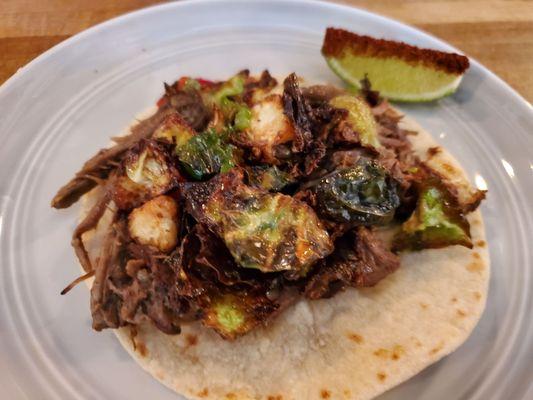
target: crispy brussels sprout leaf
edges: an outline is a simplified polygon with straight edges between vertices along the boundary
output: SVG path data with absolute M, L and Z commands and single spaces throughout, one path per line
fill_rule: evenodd
M 470 248 L 472 247 L 469 224 L 461 210 L 456 200 L 443 184 L 433 177 L 422 184 L 416 208 L 412 215 L 402 226 L 402 231 L 395 237 L 394 246 L 395 250 L 419 250 L 427 248 L 439 248 L 454 245 L 460 245 Z
M 225 339 L 233 339 L 250 331 L 257 325 L 262 322 L 277 308 L 276 305 L 263 296 L 252 295 L 245 292 L 220 295 L 212 299 L 211 303 L 204 311 L 203 323 L 207 326 L 212 328 Z
M 229 173 L 202 184 L 189 184 L 183 187 L 189 211 L 197 220 L 210 226 L 224 241 L 237 263 L 242 267 L 258 269 L 263 272 L 284 271 L 292 271 L 297 275 L 305 275 L 311 265 L 331 252 L 333 247 L 328 234 L 312 209 L 304 203 L 285 195 L 270 193 L 242 184 L 242 171 L 233 170 Z
M 360 141 L 363 146 L 370 146 L 378 149 L 381 145 L 378 139 L 377 126 L 375 119 L 369 106 L 362 98 L 351 95 L 342 95 L 333 98 L 330 103 L 333 107 L 341 109 L 346 109 L 348 113 L 346 121 L 355 131 L 359 133 Z
M 250 185 L 267 191 L 271 191 L 278 192 L 286 186 L 294 182 L 294 178 L 288 173 L 279 169 L 275 166 L 254 166 L 247 169 L 247 174 Z
M 381 166 L 365 158 L 361 158 L 354 167 L 338 170 L 320 180 L 315 189 L 317 195 L 318 207 L 321 213 L 328 218 L 338 222 L 351 223 L 358 225 L 372 225 L 385 224 L 391 221 L 400 202 L 397 190 L 397 184 Z
M 218 173 L 224 173 L 228 171 L 236 165 L 236 147 L 228 143 L 224 140 L 224 136 L 212 131 L 207 131 L 193 137 L 184 145 L 176 148 L 179 159 L 187 172 L 193 179 L 200 180 L 208 176 Z

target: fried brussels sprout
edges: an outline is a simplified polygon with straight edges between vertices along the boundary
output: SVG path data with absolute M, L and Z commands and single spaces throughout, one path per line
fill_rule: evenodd
M 291 271 L 296 275 L 305 275 L 313 263 L 329 254 L 334 249 L 328 234 L 312 209 L 306 204 L 286 195 L 269 193 L 243 184 L 241 171 L 233 170 L 229 173 L 202 184 L 188 184 L 183 188 L 189 212 L 199 221 L 211 227 L 223 240 L 237 263 L 242 267 L 257 269 L 263 272 L 284 271 Z
M 155 131 L 152 137 L 156 140 L 176 145 L 178 147 L 185 145 L 195 134 L 194 130 L 187 124 L 179 114 L 175 113 L 167 117 L 158 127 Z
M 247 169 L 247 173 L 248 181 L 250 185 L 264 190 L 277 192 L 295 181 L 293 177 L 288 173 L 279 169 L 277 166 L 254 166 Z
M 412 215 L 402 226 L 402 230 L 394 239 L 394 250 L 419 250 L 429 248 L 439 248 L 454 245 L 461 245 L 472 249 L 472 244 L 470 236 L 470 226 L 455 197 L 437 177 L 431 177 L 422 183 L 416 208 Z
M 251 110 L 250 121 L 247 129 L 238 136 L 238 140 L 245 146 L 257 149 L 260 154 L 260 158 L 267 162 L 272 163 L 276 162 L 274 155 L 274 150 L 275 146 L 288 142 L 294 139 L 294 127 L 284 112 L 282 98 L 279 94 L 271 94 L 254 105 Z
M 162 188 L 166 188 L 172 179 L 167 163 L 168 161 L 165 156 L 158 147 L 148 144 L 144 150 L 138 153 L 134 152 L 129 153 L 125 160 L 125 170 L 126 174 L 131 181 L 159 192 Z
M 265 320 L 277 307 L 276 305 L 263 296 L 252 295 L 245 292 L 240 293 L 223 294 L 212 299 L 211 303 L 204 311 L 203 323 L 207 326 L 212 328 L 225 339 L 234 339 L 238 336 L 243 335 Z
M 347 110 L 348 114 L 345 121 L 342 122 L 349 124 L 359 135 L 359 139 L 362 145 L 377 148 L 379 148 L 381 145 L 378 139 L 377 128 L 377 124 L 370 108 L 366 102 L 362 98 L 351 95 L 342 95 L 333 98 L 330 103 L 333 107 Z
M 140 244 L 152 246 L 163 252 L 169 252 L 177 245 L 178 233 L 177 217 L 178 211 L 176 202 L 169 196 L 163 195 L 155 198 L 134 209 L 130 214 L 128 218 L 128 229 L 132 238 Z
M 397 184 L 382 167 L 366 158 L 360 158 L 354 167 L 337 170 L 321 179 L 315 188 L 319 211 L 327 218 L 338 222 L 349 223 L 356 225 L 379 225 L 388 223 L 393 219 L 396 208 L 401 204 L 397 191 Z
M 224 134 L 219 134 L 213 131 L 207 131 L 189 139 L 185 145 L 176 147 L 176 152 L 180 161 L 189 175 L 194 179 L 199 180 L 217 173 L 224 173 L 228 171 L 237 164 L 237 160 L 236 147 L 226 142 Z
M 164 193 L 176 185 L 178 174 L 165 151 L 155 141 L 144 141 L 129 151 L 124 158 L 122 164 L 124 173 L 115 177 L 113 184 L 113 198 L 115 202 L 120 209 L 129 209 L 137 206 L 141 204 L 145 201 Z

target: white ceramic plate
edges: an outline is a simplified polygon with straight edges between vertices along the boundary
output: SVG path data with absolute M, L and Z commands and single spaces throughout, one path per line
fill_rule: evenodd
M 63 42 L 22 69 L 0 88 L 0 262 L 0 394 L 5 399 L 176 399 L 176 395 L 154 380 L 131 360 L 110 331 L 98 333 L 91 330 L 87 290 L 82 285 L 63 298 L 58 292 L 79 273 L 76 260 L 69 244 L 78 208 L 59 212 L 48 207 L 54 192 L 73 175 L 83 162 L 161 95 L 163 81 L 170 82 L 183 75 L 224 78 L 247 66 L 255 73 L 266 67 L 277 75 L 294 71 L 313 80 L 339 83 L 319 54 L 324 28 L 332 26 L 449 51 L 455 49 L 431 36 L 397 22 L 356 9 L 310 1 L 205 1 L 173 3 L 139 11 L 107 22 Z M 532 317 L 532 288 L 533 108 L 507 85 L 478 63 L 473 62 L 458 93 L 435 104 L 400 107 L 424 126 L 457 157 L 478 185 L 486 182 L 490 193 L 482 208 L 487 227 L 493 271 L 487 310 L 470 339 L 456 352 L 379 399 L 507 399 L 533 399 L 532 374 L 533 346 Z

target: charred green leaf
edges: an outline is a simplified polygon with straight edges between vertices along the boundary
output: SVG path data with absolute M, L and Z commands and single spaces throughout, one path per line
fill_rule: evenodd
M 368 225 L 385 224 L 391 221 L 400 202 L 397 191 L 397 184 L 382 167 L 367 159 L 362 158 L 352 167 L 335 171 L 321 180 L 315 188 L 317 196 L 319 210 L 326 217 L 338 222 L 352 223 L 356 225 Z
M 207 131 L 189 139 L 187 143 L 182 146 L 177 146 L 176 151 L 180 161 L 187 172 L 193 179 L 200 180 L 208 176 L 218 173 L 223 173 L 228 171 L 236 165 L 236 147 L 224 141 L 224 136 L 212 131 Z

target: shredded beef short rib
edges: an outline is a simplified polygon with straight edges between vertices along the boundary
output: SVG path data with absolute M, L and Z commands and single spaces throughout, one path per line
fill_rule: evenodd
M 144 138 L 150 137 L 161 122 L 169 115 L 175 112 L 172 108 L 164 107 L 159 109 L 153 116 L 141 121 L 131 129 L 131 134 L 115 139 L 117 144 L 109 148 L 103 149 L 85 163 L 80 171 L 76 173 L 75 177 L 60 189 L 54 197 L 51 203 L 52 207 L 60 209 L 69 207 L 73 204 L 78 201 L 81 196 L 89 191 L 97 185 L 107 179 L 110 173 L 119 165 L 122 155 L 131 147 Z
M 52 201 L 54 208 L 67 208 L 98 184 L 96 203 L 74 231 L 72 244 L 86 274 L 71 283 L 62 293 L 94 275 L 90 303 L 94 329 L 98 330 L 149 323 L 165 334 L 177 334 L 184 322 L 199 321 L 229 341 L 271 321 L 301 297 L 311 300 L 328 298 L 349 287 L 373 287 L 399 267 L 399 258 L 377 237 L 376 225 L 387 224 L 389 220 L 345 220 L 338 222 L 321 211 L 321 197 L 315 186 L 339 173 L 353 172 L 362 159 L 369 159 L 386 179 L 401 205 L 390 211 L 397 223 L 407 220 L 419 206 L 423 185 L 440 176 L 415 155 L 409 137 L 414 133 L 401 128 L 401 116 L 363 80 L 361 96 L 371 108 L 377 124 L 380 147 L 363 147 L 358 133 L 345 122 L 348 111 L 331 106 L 331 99 L 348 92 L 328 85 L 301 87 L 295 73 L 283 80 L 283 115 L 279 109 L 264 118 L 288 118 L 295 135 L 273 146 L 272 159 L 262 159 L 234 136 L 252 127 L 245 124 L 253 110 L 278 84 L 266 70 L 257 78 L 244 69 L 228 84 L 184 77 L 172 85 L 165 85 L 165 94 L 156 113 L 134 126 L 128 136 L 114 138 L 115 145 L 99 152 L 85 163 L 73 179 L 60 189 Z M 169 222 L 177 225 L 177 245 L 166 252 L 134 240 L 128 226 L 128 217 L 133 210 L 159 195 L 171 196 L 178 210 Z M 190 174 L 180 152 L 194 136 L 208 131 L 220 133 L 220 143 L 225 141 L 234 148 L 232 164 L 226 172 L 199 176 Z M 382 181 L 369 178 L 363 183 L 347 178 L 338 182 L 334 207 L 345 211 L 364 201 L 384 207 Z M 93 264 L 90 260 L 81 236 L 97 226 L 105 213 L 112 219 Z M 440 177 L 456 212 L 462 215 L 475 210 L 486 194 L 482 191 L 473 191 L 466 200 L 458 201 L 457 189 Z M 309 254 L 310 243 L 317 247 L 316 237 L 329 246 L 302 268 L 280 270 L 274 267 L 291 265 L 285 255 Z M 186 136 L 176 127 L 168 130 L 171 142 L 152 137 L 154 131 L 171 114 L 178 114 L 191 128 Z M 262 185 L 254 185 L 243 179 L 243 171 L 271 169 L 273 164 L 289 183 L 276 186 L 275 174 L 263 176 Z M 250 261 L 255 252 L 266 261 L 262 269 Z M 280 226 L 292 219 L 298 221 L 284 231 Z M 221 228 L 222 216 L 231 222 L 228 229 Z M 146 236 L 157 232 L 157 227 L 146 226 Z M 314 232 L 304 223 L 315 218 Z M 236 321 L 239 329 L 231 330 Z
M 322 262 L 314 275 L 310 277 L 305 288 L 306 297 L 312 299 L 329 298 L 342 289 L 349 286 L 356 287 L 366 287 L 373 286 L 398 268 L 400 264 L 399 258 L 389 250 L 383 244 L 369 228 L 360 227 L 356 230 L 350 231 L 336 241 L 336 251 Z

